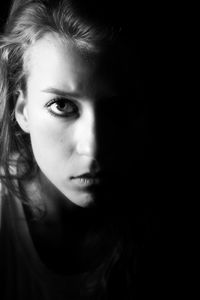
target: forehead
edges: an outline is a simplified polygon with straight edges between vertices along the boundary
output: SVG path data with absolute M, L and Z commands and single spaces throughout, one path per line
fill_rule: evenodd
M 60 88 L 64 89 L 66 88 L 71 91 L 84 89 L 92 82 L 93 86 L 98 85 L 102 82 L 102 85 L 109 84 L 113 86 L 115 85 L 112 64 L 108 63 L 109 59 L 107 55 L 100 52 L 88 50 L 87 49 L 83 51 L 76 44 L 69 40 L 64 41 L 57 34 L 47 34 L 28 49 L 24 61 L 28 76 L 29 82 L 33 79 L 36 81 L 37 85 L 43 87 L 44 84 L 52 86 L 56 85 Z

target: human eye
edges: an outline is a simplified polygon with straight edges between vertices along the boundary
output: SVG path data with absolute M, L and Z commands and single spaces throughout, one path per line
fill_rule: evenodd
M 62 117 L 75 117 L 78 115 L 79 111 L 77 104 L 73 101 L 66 98 L 55 98 L 46 104 L 47 107 L 49 112 L 55 116 Z

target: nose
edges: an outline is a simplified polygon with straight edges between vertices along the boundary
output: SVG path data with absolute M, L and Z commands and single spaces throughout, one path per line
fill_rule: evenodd
M 89 105 L 80 118 L 80 119 L 77 126 L 76 133 L 76 152 L 80 155 L 87 156 L 95 159 L 97 148 L 96 125 L 96 121 L 94 108 L 90 106 Z

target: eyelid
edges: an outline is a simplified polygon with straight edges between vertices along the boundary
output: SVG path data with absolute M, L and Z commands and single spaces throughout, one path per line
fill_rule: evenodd
M 77 108 L 77 114 L 79 110 L 80 109 L 78 104 L 76 100 L 74 100 L 60 96 L 55 96 L 54 98 L 47 102 L 45 106 L 48 108 L 50 108 L 51 105 L 54 104 L 59 101 L 69 102 L 69 103 Z M 55 116 L 64 117 L 68 116 L 67 115 L 67 113 L 63 113 L 63 114 L 56 113 L 49 109 L 49 112 Z
M 74 101 L 74 100 L 60 96 L 56 96 L 54 97 L 49 101 L 48 102 L 46 105 L 46 106 L 50 106 L 52 104 L 57 102 L 58 101 L 63 101 L 61 100 L 66 101 L 68 101 L 73 103 Z

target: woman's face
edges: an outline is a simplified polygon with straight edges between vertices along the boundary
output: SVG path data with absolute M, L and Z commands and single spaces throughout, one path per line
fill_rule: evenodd
M 116 168 L 124 158 L 122 149 L 126 147 L 123 141 L 123 130 L 122 117 L 119 113 L 124 114 L 124 104 L 118 105 L 119 89 L 112 73 L 112 66 L 110 68 L 101 54 L 84 54 L 71 42 L 63 42 L 57 36 L 48 34 L 28 50 L 25 61 L 28 73 L 27 86 L 27 92 L 25 96 L 21 93 L 16 106 L 16 117 L 23 130 L 30 134 L 32 147 L 35 159 L 41 171 L 42 177 L 46 178 L 47 189 L 52 190 L 57 194 L 61 194 L 79 206 L 85 207 L 94 202 L 95 199 L 93 189 L 100 184 L 102 179 L 99 172 Z

